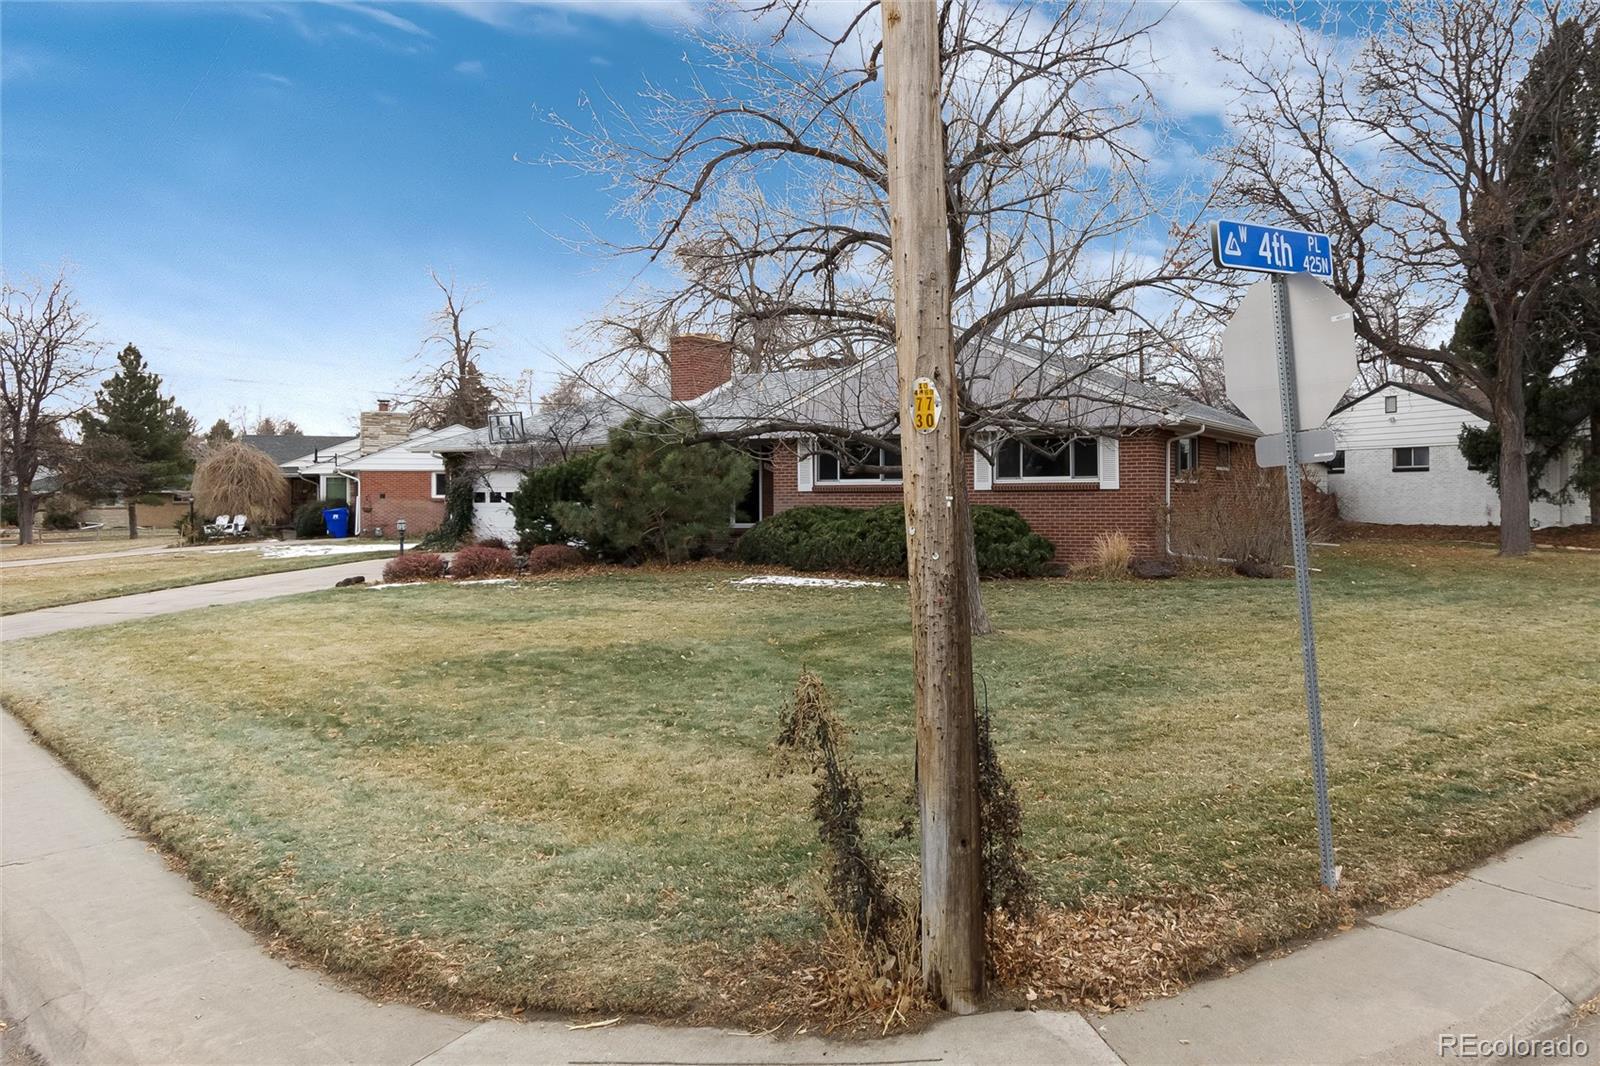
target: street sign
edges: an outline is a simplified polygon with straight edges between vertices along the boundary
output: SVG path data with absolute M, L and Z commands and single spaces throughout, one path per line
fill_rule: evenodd
M 1335 457 L 1338 449 L 1333 429 L 1324 427 L 1319 429 L 1301 430 L 1297 435 L 1298 458 L 1301 463 L 1325 462 Z M 1288 454 L 1285 434 L 1279 433 L 1258 438 L 1254 445 L 1258 468 L 1286 467 Z
M 1228 397 L 1270 437 L 1275 434 L 1285 472 L 1292 548 L 1299 613 L 1304 683 L 1312 761 L 1321 884 L 1331 893 L 1337 889 L 1341 870 L 1335 864 L 1319 680 L 1311 601 L 1310 574 L 1302 492 L 1301 441 L 1317 450 L 1332 446 L 1320 429 L 1304 434 L 1301 427 L 1321 427 L 1356 373 L 1352 312 L 1348 306 L 1310 274 L 1278 267 L 1226 262 L 1238 250 L 1234 239 L 1249 235 L 1251 230 L 1236 223 L 1215 223 L 1212 230 L 1213 251 L 1219 263 L 1272 272 L 1274 276 L 1251 287 L 1221 338 Z M 1258 459 L 1273 459 L 1274 445 L 1265 439 L 1257 443 Z M 1331 264 L 1331 253 L 1322 235 L 1303 235 L 1322 238 L 1321 264 Z M 1270 252 L 1275 261 L 1293 259 Z
M 1214 262 L 1221 267 L 1284 274 L 1307 273 L 1319 278 L 1332 279 L 1331 238 L 1326 234 L 1219 219 L 1211 224 L 1211 244 Z
M 1333 291 L 1307 274 L 1260 280 L 1250 288 L 1222 335 L 1222 352 L 1228 398 L 1267 436 L 1284 430 L 1276 347 L 1272 340 L 1276 327 L 1274 289 L 1281 285 L 1287 296 L 1297 402 L 1296 423 L 1299 428 L 1320 427 L 1344 395 L 1357 372 L 1353 312 Z

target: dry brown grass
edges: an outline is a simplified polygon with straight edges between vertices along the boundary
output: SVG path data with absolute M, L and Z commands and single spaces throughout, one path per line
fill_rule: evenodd
M 1097 534 L 1091 548 L 1091 562 L 1081 570 L 1100 579 L 1115 580 L 1128 577 L 1134 556 L 1133 545 L 1125 533 L 1117 532 Z

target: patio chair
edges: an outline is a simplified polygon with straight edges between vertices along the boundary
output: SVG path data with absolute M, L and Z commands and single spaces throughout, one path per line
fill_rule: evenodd
M 206 523 L 205 530 L 208 535 L 227 535 L 230 525 L 230 519 L 228 515 L 224 514 L 218 514 L 213 522 Z
M 234 516 L 231 526 L 230 534 L 236 536 L 241 536 L 245 534 L 249 520 L 245 514 L 239 514 Z

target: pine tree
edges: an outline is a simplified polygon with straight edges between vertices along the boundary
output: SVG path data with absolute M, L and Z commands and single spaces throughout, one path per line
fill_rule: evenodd
M 234 430 L 226 419 L 218 418 L 207 432 L 204 439 L 206 444 L 213 446 L 229 442 L 234 439 Z
M 91 410 L 80 416 L 86 454 L 93 455 L 97 449 L 120 456 L 114 471 L 107 471 L 106 482 L 123 496 L 127 507 L 130 538 L 137 536 L 136 507 L 140 495 L 186 482 L 194 466 L 186 444 L 195 427 L 193 418 L 170 397 L 161 395 L 162 378 L 149 369 L 137 347 L 129 343 L 118 356 L 118 372 L 103 382 Z
M 1567 501 L 1574 492 L 1587 492 L 1595 520 L 1600 520 L 1600 458 L 1594 425 L 1600 421 L 1600 246 L 1590 245 L 1557 266 L 1536 318 L 1528 330 L 1523 372 L 1530 497 Z M 1558 25 L 1549 42 L 1535 55 L 1519 93 L 1523 99 L 1546 100 L 1545 107 L 1518 106 L 1511 117 L 1518 153 L 1507 179 L 1525 192 L 1516 229 L 1526 237 L 1595 209 L 1600 169 L 1600 42 L 1575 19 Z M 1458 321 L 1451 348 L 1493 372 L 1496 330 L 1481 297 L 1471 294 Z M 1485 469 L 1490 482 L 1498 487 L 1499 432 L 1493 424 L 1484 428 L 1463 427 L 1459 447 L 1473 467 Z M 1554 491 L 1542 488 L 1544 474 L 1576 442 L 1584 442 L 1585 458 Z

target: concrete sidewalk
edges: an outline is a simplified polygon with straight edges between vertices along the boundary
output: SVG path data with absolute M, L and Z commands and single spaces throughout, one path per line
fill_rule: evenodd
M 0 641 L 9 641 L 67 630 L 114 623 L 199 608 L 259 600 L 331 588 L 341 579 L 362 575 L 369 583 L 380 578 L 387 560 L 379 558 L 172 588 L 115 598 L 49 608 L 0 617 Z

